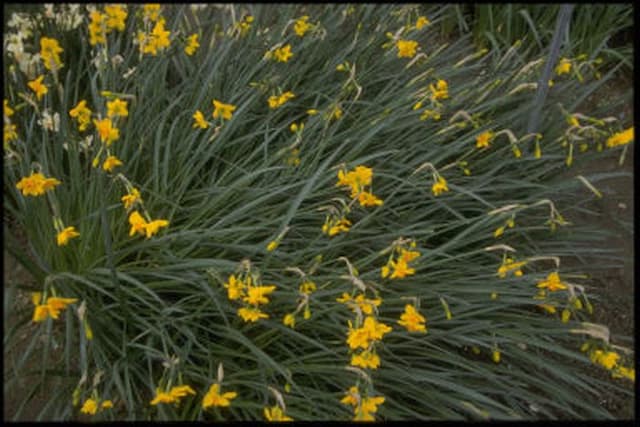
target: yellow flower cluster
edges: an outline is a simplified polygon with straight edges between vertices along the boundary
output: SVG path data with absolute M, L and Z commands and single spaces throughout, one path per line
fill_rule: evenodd
M 63 64 L 60 58 L 59 54 L 63 52 L 63 50 L 60 46 L 57 40 L 53 38 L 43 37 L 40 40 L 40 47 L 41 45 L 40 55 L 44 65 L 47 70 L 57 71 L 58 69 L 62 68 Z
M 265 59 L 269 59 L 274 58 L 279 62 L 287 62 L 294 55 L 291 51 L 291 45 L 287 43 L 287 45 L 279 47 L 273 50 L 274 51 L 270 50 L 265 53 Z
M 330 237 L 343 232 L 348 232 L 352 224 L 346 217 L 345 214 L 337 215 L 332 213 L 326 216 L 325 221 L 322 227 L 322 232 L 330 236 Z
M 254 19 L 255 18 L 251 15 L 247 15 L 240 21 L 235 24 L 234 31 L 237 31 L 240 36 L 242 37 L 246 36 L 251 28 L 251 24 L 253 23 Z
M 566 58 L 561 58 L 560 63 L 557 65 L 555 70 L 557 75 L 568 74 L 571 70 L 572 64 L 570 60 Z
M 196 393 L 190 386 L 186 385 L 181 385 L 179 386 L 175 386 L 168 390 L 163 390 L 159 388 L 156 389 L 156 395 L 150 403 L 152 405 L 156 405 L 160 403 L 172 403 L 179 404 L 180 399 L 188 394 L 195 395 Z
M 413 249 L 417 246 L 414 240 L 405 241 L 399 238 L 399 242 L 393 244 L 387 263 L 381 268 L 381 277 L 385 278 L 389 277 L 391 279 L 403 278 L 407 276 L 415 274 L 415 269 L 410 267 L 409 268 L 409 263 L 421 256 L 420 252 Z M 396 257 L 394 260 L 394 254 Z
M 81 132 L 87 129 L 91 122 L 91 116 L 92 112 L 86 105 L 86 100 L 80 100 L 73 109 L 69 110 L 69 115 L 73 118 L 77 120 L 78 124 L 78 128 L 80 132 Z
M 9 142 L 18 139 L 17 126 L 11 123 L 10 117 L 14 114 L 14 110 L 10 107 L 8 99 L 4 99 L 3 113 L 4 123 L 4 129 L 3 138 L 4 148 L 6 152 L 10 152 Z
M 99 399 L 89 398 L 84 402 L 80 412 L 85 414 L 94 415 L 98 412 L 103 410 L 112 408 L 114 403 L 110 400 L 99 401 Z
M 497 238 L 501 236 L 504 232 L 506 228 L 513 228 L 515 225 L 515 218 L 513 215 L 512 217 L 508 219 L 504 225 L 497 228 L 494 232 L 494 238 Z
M 269 315 L 261 311 L 260 306 L 268 304 L 270 300 L 266 297 L 277 289 L 275 285 L 267 286 L 262 285 L 259 274 L 251 271 L 251 264 L 247 261 L 243 261 L 244 271 L 237 277 L 233 274 L 229 276 L 228 280 L 224 285 L 227 290 L 228 300 L 241 300 L 245 305 L 237 310 L 237 314 L 246 322 L 256 322 L 260 319 L 267 319 Z
M 226 104 L 214 99 L 213 102 L 214 110 L 212 114 L 213 118 L 215 119 L 220 117 L 225 120 L 231 120 L 233 113 L 237 107 L 231 104 Z
M 487 148 L 491 145 L 490 144 L 494 137 L 494 133 L 490 131 L 487 131 L 480 134 L 476 137 L 476 147 L 479 148 Z
M 311 318 L 311 312 L 309 304 L 309 296 L 317 290 L 317 285 L 303 274 L 302 280 L 303 280 L 299 287 L 299 293 L 300 297 L 298 300 L 298 304 L 294 312 L 286 314 L 283 319 L 283 324 L 292 328 L 295 328 L 296 318 L 296 314 L 303 310 L 303 317 L 306 321 Z
M 295 97 L 294 93 L 290 91 L 287 91 L 278 96 L 274 95 L 273 95 L 268 98 L 268 104 L 271 109 L 275 109 L 278 108 L 287 102 Z
M 371 192 L 371 188 L 367 191 L 365 187 L 371 187 L 373 173 L 372 168 L 360 165 L 361 166 L 356 166 L 354 170 L 347 172 L 346 170 L 342 169 L 338 171 L 338 181 L 335 186 L 342 186 L 350 188 L 350 197 L 353 199 L 357 198 L 361 206 L 367 207 L 372 206 L 379 206 L 383 204 L 382 200 L 378 198 Z
M 396 42 L 396 46 L 398 50 L 397 57 L 400 58 L 406 57 L 407 58 L 413 58 L 416 54 L 418 47 L 418 42 L 411 40 L 403 40 L 401 39 Z
M 308 23 L 309 17 L 310 16 L 304 15 L 295 21 L 294 28 L 294 32 L 295 32 L 297 36 L 302 37 L 304 36 L 306 32 L 310 30 L 312 28 L 312 24 Z
M 165 29 L 165 18 L 159 18 L 150 33 L 146 33 L 140 30 L 137 35 L 137 40 L 139 44 L 141 54 L 150 54 L 153 56 L 157 56 L 158 52 L 167 49 L 170 45 L 170 31 Z
M 272 407 L 265 407 L 263 411 L 265 417 L 267 421 L 283 422 L 286 421 L 294 421 L 293 418 L 289 417 L 281 407 L 276 405 Z
M 439 196 L 441 193 L 450 191 L 449 190 L 446 179 L 445 178 L 438 174 L 434 177 L 434 182 L 431 189 L 434 196 Z
M 346 395 L 341 401 L 341 403 L 353 406 L 354 412 L 354 421 L 375 421 L 375 417 L 373 415 L 378 411 L 378 406 L 385 402 L 385 398 L 382 396 L 362 396 L 357 386 L 353 386 L 349 390 Z
M 187 44 L 184 49 L 186 54 L 190 56 L 192 56 L 200 46 L 199 41 L 198 43 L 199 34 L 196 33 L 191 35 L 187 38 Z
M 449 99 L 448 88 L 448 83 L 442 79 L 438 79 L 435 85 L 430 83 L 429 88 L 432 94 L 431 98 L 435 101 L 442 99 Z
M 44 302 L 43 296 L 41 292 L 34 292 L 32 295 L 32 301 L 35 306 L 32 321 L 35 322 L 41 322 L 50 317 L 53 319 L 58 319 L 61 311 L 65 309 L 68 305 L 76 303 L 78 300 L 75 298 L 49 297 Z
M 61 183 L 60 181 L 55 178 L 48 178 L 40 172 L 33 172 L 30 176 L 24 177 L 16 184 L 16 188 L 21 191 L 24 196 L 37 196 L 44 195 L 46 191 L 51 190 Z
M 607 139 L 606 144 L 607 148 L 612 148 L 618 146 L 627 144 L 634 140 L 634 128 L 633 126 L 623 131 L 616 133 Z
M 136 210 L 130 213 L 129 222 L 131 226 L 129 236 L 133 236 L 137 233 L 146 236 L 147 239 L 154 235 L 158 232 L 160 228 L 165 227 L 169 225 L 169 221 L 162 219 L 152 220 L 147 220 Z
M 35 79 L 27 83 L 28 87 L 35 93 L 38 101 L 46 94 L 48 93 L 48 87 L 43 83 L 44 75 L 40 75 Z
M 203 399 L 202 404 L 203 409 L 209 408 L 213 406 L 218 407 L 226 407 L 230 406 L 231 400 L 237 397 L 237 392 L 230 392 L 220 393 L 220 383 L 215 383 L 211 385 L 208 391 L 205 395 Z
M 550 292 L 554 292 L 559 290 L 563 290 L 567 289 L 567 285 L 561 281 L 558 272 L 551 272 L 544 281 L 543 279 L 537 283 L 537 287 L 541 289 L 546 289 Z
M 102 13 L 98 10 L 94 10 L 90 15 L 90 22 L 88 26 L 89 36 L 89 42 L 92 47 L 98 44 L 106 44 L 107 42 L 106 36 L 114 30 L 121 32 L 125 30 L 125 21 L 128 15 L 125 5 L 106 5 L 104 8 L 104 13 Z
M 427 332 L 426 325 L 426 321 L 425 317 L 420 314 L 417 309 L 414 305 L 407 304 L 404 311 L 399 320 L 398 323 L 406 328 L 410 332 L 420 332 L 425 333 Z
M 514 274 L 517 278 L 523 275 L 521 268 L 528 263 L 525 261 L 516 262 L 515 260 L 508 257 L 505 257 L 497 272 L 498 277 L 505 278 L 509 272 L 513 271 Z

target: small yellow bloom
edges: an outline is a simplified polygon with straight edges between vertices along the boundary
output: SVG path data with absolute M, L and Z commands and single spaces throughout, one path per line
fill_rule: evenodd
M 426 16 L 419 16 L 417 20 L 415 26 L 416 29 L 419 30 L 423 27 L 430 24 L 430 22 Z
M 247 288 L 247 295 L 242 300 L 249 304 L 254 305 L 268 304 L 270 302 L 266 296 L 276 290 L 276 286 L 252 286 Z
M 14 114 L 14 110 L 10 107 L 9 102 L 7 99 L 4 99 L 4 115 L 5 117 L 9 117 L 13 115 Z
M 360 399 L 360 395 L 357 387 L 356 386 L 352 386 L 347 393 L 347 395 L 341 399 L 341 403 L 354 406 L 357 406 Z
M 425 324 L 426 320 L 416 309 L 413 305 L 407 304 L 404 312 L 400 317 L 398 323 L 406 328 L 410 332 L 421 332 L 425 333 L 427 332 Z
M 397 57 L 400 58 L 406 57 L 408 58 L 412 58 L 416 55 L 416 51 L 418 47 L 418 43 L 416 41 L 408 40 L 397 40 L 396 44 L 398 51 Z
M 380 365 L 380 359 L 378 355 L 374 352 L 365 350 L 358 354 L 353 354 L 351 360 L 350 364 L 353 366 L 360 367 L 364 369 L 377 369 Z
M 96 400 L 90 398 L 90 399 L 86 400 L 83 405 L 80 411 L 82 413 L 86 414 L 95 415 L 97 412 L 98 408 L 98 404 Z
M 295 326 L 295 317 L 292 313 L 288 313 L 284 316 L 283 320 L 283 324 L 292 328 L 296 327 Z
M 58 246 L 62 246 L 67 245 L 69 240 L 72 238 L 78 237 L 80 235 L 75 229 L 75 227 L 71 226 L 72 227 L 67 227 L 59 233 L 57 235 L 57 244 Z
M 564 290 L 568 287 L 561 281 L 558 272 L 552 272 L 547 276 L 546 280 L 542 280 L 537 283 L 537 287 L 541 289 L 547 288 L 550 292 L 554 292 L 560 290 Z
M 205 120 L 203 113 L 199 110 L 195 110 L 197 111 L 192 116 L 195 121 L 193 125 L 193 129 L 198 127 L 202 129 L 205 129 L 209 127 L 209 123 Z
M 93 122 L 100 137 L 101 141 L 106 143 L 108 147 L 115 141 L 119 138 L 119 129 L 113 126 L 113 124 L 110 118 L 104 118 L 106 119 L 98 120 L 94 119 Z
M 240 317 L 246 322 L 256 322 L 262 318 L 266 318 L 270 317 L 265 313 L 264 313 L 257 308 L 253 308 L 241 307 L 237 312 Z
M 107 18 L 106 24 L 107 32 L 109 32 L 114 29 L 121 32 L 125 30 L 125 21 L 128 15 L 125 7 L 121 5 L 106 5 L 104 8 Z
M 389 278 L 393 279 L 398 278 L 403 278 L 407 276 L 415 274 L 415 269 L 408 266 L 408 263 L 403 259 L 401 258 L 395 261 L 391 261 L 389 264 L 394 270 Z
M 41 48 L 40 55 L 43 61 L 43 64 L 47 70 L 56 70 L 62 67 L 63 65 L 59 56 L 59 54 L 63 52 L 63 50 L 56 39 L 45 37 L 40 38 L 40 44 Z
M 101 409 L 109 409 L 113 407 L 113 402 L 110 400 L 106 400 L 101 403 Z
M 144 4 L 143 7 L 143 16 L 153 22 L 157 21 L 159 17 L 161 6 L 160 4 Z
M 287 102 L 291 99 L 295 97 L 295 96 L 292 92 L 288 91 L 278 96 L 274 95 L 273 95 L 268 98 L 268 104 L 270 108 L 274 109 L 279 107 Z
M 196 34 L 193 34 L 187 38 L 187 45 L 185 48 L 185 53 L 190 56 L 194 54 L 200 45 L 198 41 L 199 34 L 195 33 Z
M 361 206 L 367 207 L 372 206 L 379 206 L 383 205 L 383 200 L 380 199 L 376 197 L 376 196 L 369 192 L 360 192 L 359 197 L 358 195 L 358 200 Z
M 274 55 L 277 61 L 282 62 L 288 62 L 288 60 L 294 55 L 291 51 L 291 46 L 292 45 L 288 44 L 284 46 L 276 49 L 275 48 Z
M 204 397 L 202 403 L 203 409 L 206 409 L 212 406 L 226 407 L 230 406 L 231 400 L 237 397 L 237 392 L 226 392 L 220 395 L 220 385 L 216 383 L 212 385 L 209 390 Z
M 145 227 L 146 229 L 147 222 L 138 211 L 132 211 L 129 217 L 129 222 L 131 226 L 129 236 L 132 236 L 137 233 L 144 235 L 146 234 Z
M 436 83 L 436 85 L 430 84 L 429 88 L 432 93 L 432 100 L 447 99 L 448 97 L 448 84 L 445 80 L 439 79 Z
M 29 177 L 24 177 L 16 184 L 16 188 L 21 191 L 24 196 L 36 196 L 43 195 L 47 191 L 52 189 L 61 183 L 60 181 L 54 178 L 46 178 L 42 173 L 32 173 Z
M 437 180 L 432 186 L 432 192 L 434 196 L 439 196 L 441 193 L 449 191 L 449 189 L 447 185 L 447 181 L 441 176 L 439 176 Z
M 570 319 L 571 315 L 571 311 L 567 309 L 564 309 L 561 314 L 561 319 L 562 323 L 567 323 Z
M 82 131 L 86 130 L 86 129 L 91 122 L 91 111 L 86 105 L 86 101 L 81 99 L 74 108 L 69 111 L 69 115 L 74 118 L 78 121 L 79 130 Z
M 160 391 L 160 389 L 156 389 L 156 395 L 152 401 L 149 403 L 152 405 L 156 405 L 160 403 L 172 403 L 177 401 L 176 397 L 173 396 L 169 393 Z
M 111 118 L 112 117 L 127 117 L 128 115 L 127 102 L 117 98 L 112 101 L 107 102 L 107 117 Z
M 607 147 L 610 148 L 622 145 L 625 145 L 634 140 L 634 128 L 633 126 L 623 131 L 616 133 L 607 139 L 606 144 Z
M 270 252 L 274 250 L 278 247 L 278 242 L 276 241 L 270 241 L 268 244 L 266 249 Z
M 277 405 L 272 407 L 264 407 L 264 415 L 267 421 L 293 421 L 293 419 L 285 414 L 283 410 Z
M 479 148 L 488 148 L 490 145 L 490 143 L 493 138 L 494 134 L 490 131 L 486 131 L 476 137 L 476 147 Z
M 616 370 L 612 372 L 612 377 L 615 378 L 626 378 L 634 382 L 635 382 L 635 369 L 633 368 L 628 368 L 621 366 L 617 366 Z
M 306 32 L 311 28 L 311 24 L 308 23 L 309 16 L 305 15 L 296 20 L 294 27 L 295 34 L 299 36 L 299 37 L 303 37 Z
M 18 138 L 18 135 L 16 130 L 17 126 L 13 124 L 9 123 L 5 123 L 3 131 L 3 140 L 5 143 L 14 140 Z
M 495 349 L 492 354 L 492 359 L 496 364 L 500 362 L 501 358 L 501 354 L 499 350 Z
M 221 117 L 225 120 L 230 120 L 232 117 L 233 111 L 235 111 L 237 107 L 231 104 L 225 104 L 219 101 L 214 99 L 213 102 L 214 109 L 213 116 L 214 119 Z
M 137 202 L 142 202 L 139 191 L 135 188 L 132 188 L 131 193 L 128 194 L 122 197 L 121 200 L 123 202 L 124 206 L 125 209 L 129 209 L 132 206 Z
M 567 58 L 561 58 L 560 62 L 556 68 L 555 70 L 557 75 L 560 75 L 565 74 L 570 72 L 572 64 L 571 63 Z
M 159 220 L 154 220 L 150 222 L 145 225 L 145 234 L 147 239 L 154 235 L 158 232 L 161 227 L 165 227 L 169 225 L 169 221 L 162 219 L 157 219 Z
M 307 114 L 312 116 L 317 114 L 320 112 L 316 109 L 308 109 L 306 112 Z
M 91 21 L 88 26 L 89 34 L 89 42 L 91 46 L 95 46 L 97 44 L 106 44 L 106 22 L 108 18 L 108 14 L 103 14 L 96 10 L 94 10 L 90 15 Z
M 47 86 L 43 84 L 44 75 L 41 75 L 34 80 L 30 81 L 27 83 L 28 87 L 34 91 L 38 100 L 40 100 L 47 92 L 48 94 L 48 88 Z
M 244 289 L 246 286 L 242 281 L 237 279 L 234 275 L 230 275 L 227 284 L 226 282 L 223 286 L 228 289 L 228 296 L 229 300 L 234 300 L 240 298 L 244 296 Z
M 115 156 L 108 156 L 106 160 L 104 161 L 103 166 L 102 165 L 104 171 L 111 172 L 116 167 L 123 165 L 123 163 Z

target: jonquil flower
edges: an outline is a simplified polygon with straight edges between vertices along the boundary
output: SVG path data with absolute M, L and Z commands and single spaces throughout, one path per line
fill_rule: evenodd
M 104 162 L 102 167 L 104 168 L 102 169 L 108 172 L 112 172 L 112 171 L 115 167 L 120 166 L 123 164 L 117 157 L 113 156 L 108 156 L 106 160 Z
M 476 137 L 476 147 L 479 148 L 488 148 L 490 145 L 490 143 L 494 136 L 494 133 L 490 131 L 486 131 Z
M 439 176 L 437 180 L 432 186 L 432 192 L 434 196 L 439 196 L 441 193 L 449 191 L 449 189 L 447 185 L 447 181 L 441 176 Z
M 54 319 L 58 319 L 60 311 L 64 310 L 66 306 L 77 302 L 78 300 L 74 298 L 49 297 L 43 305 L 41 299 L 42 294 L 40 292 L 32 293 L 32 301 L 35 306 L 32 321 L 35 322 L 41 322 L 50 317 Z
M 125 21 L 128 15 L 125 7 L 121 5 L 105 5 L 104 10 L 107 17 L 106 25 L 107 29 L 107 33 L 114 29 L 121 32 L 125 30 Z
M 412 58 L 415 56 L 418 45 L 417 41 L 407 40 L 397 40 L 396 44 L 398 51 L 397 57 L 400 58 L 406 57 L 408 58 Z
M 216 383 L 212 385 L 209 390 L 205 395 L 203 399 L 202 404 L 203 409 L 206 409 L 212 406 L 216 406 L 225 407 L 230 406 L 231 400 L 237 397 L 237 392 L 226 392 L 220 395 L 220 385 Z
M 256 322 L 262 318 L 266 318 L 270 317 L 265 313 L 264 313 L 257 308 L 242 307 L 238 309 L 237 314 L 246 322 Z
M 285 414 L 283 410 L 277 405 L 272 407 L 264 407 L 264 415 L 267 421 L 293 421 L 293 419 Z
M 57 70 L 63 66 L 59 54 L 63 52 L 63 50 L 60 46 L 57 40 L 53 38 L 43 37 L 40 39 L 40 43 L 41 49 L 40 54 L 43 61 L 43 64 L 47 70 Z
M 115 99 L 115 100 L 107 102 L 107 117 L 111 118 L 112 117 L 127 117 L 128 115 L 127 102 L 120 99 Z
M 198 41 L 199 34 L 195 33 L 197 34 L 193 34 L 187 38 L 187 44 L 185 48 L 185 53 L 190 56 L 194 54 L 200 45 Z
M 609 137 L 606 142 L 606 146 L 609 148 L 627 144 L 634 140 L 634 128 L 633 126 L 623 131 L 616 133 Z
M 305 15 L 296 20 L 295 24 L 294 25 L 294 30 L 297 36 L 302 37 L 303 37 L 306 32 L 311 28 L 311 24 L 308 23 L 309 16 Z
M 360 367 L 364 369 L 377 369 L 380 365 L 380 358 L 376 353 L 372 351 L 365 350 L 360 353 L 352 355 L 351 362 L 350 364 L 353 366 Z
M 213 102 L 214 109 L 213 116 L 214 119 L 221 117 L 225 120 L 230 120 L 232 117 L 233 111 L 235 111 L 237 107 L 231 104 L 225 104 L 219 101 L 214 99 Z
M 194 123 L 192 127 L 194 128 L 198 128 L 205 129 L 209 127 L 209 123 L 205 120 L 203 113 L 199 110 L 195 110 L 197 111 L 193 114 Z
M 417 20 L 415 26 L 416 29 L 419 30 L 423 27 L 430 24 L 430 22 L 426 16 L 419 16 Z
M 563 290 L 567 289 L 566 284 L 561 281 L 558 272 L 551 272 L 544 281 L 543 279 L 537 283 L 537 287 L 541 289 L 547 288 L 549 292 L 554 292 L 559 290 Z
M 39 100 L 47 93 L 48 93 L 48 88 L 47 86 L 43 84 L 44 75 L 41 75 L 34 80 L 28 82 L 27 84 L 30 89 L 33 90 L 36 95 L 38 101 Z
M 276 49 L 275 50 L 273 54 L 278 62 L 288 62 L 288 60 L 294 55 L 291 51 L 291 46 L 292 45 L 288 44 L 284 46 Z
M 432 100 L 448 99 L 448 83 L 444 80 L 438 79 L 435 86 L 432 84 L 429 85 L 429 88 L 432 93 Z
M 294 93 L 289 91 L 287 91 L 278 96 L 273 95 L 268 98 L 268 103 L 269 107 L 273 109 L 277 108 L 281 106 L 291 99 L 295 97 Z
M 107 118 L 99 120 L 94 119 L 93 122 L 99 135 L 102 142 L 105 142 L 109 146 L 115 141 L 119 138 L 119 129 L 113 126 L 113 124 L 110 118 Z
M 400 317 L 398 323 L 406 328 L 410 332 L 421 332 L 425 333 L 427 332 L 425 323 L 426 321 L 424 317 L 419 313 L 413 305 L 406 304 L 404 313 Z
M 45 192 L 50 190 L 61 183 L 60 181 L 54 178 L 47 178 L 41 173 L 32 173 L 29 177 L 24 177 L 16 184 L 16 188 L 21 191 L 24 196 L 36 196 L 43 195 Z
M 252 286 L 247 288 L 247 295 L 242 300 L 249 304 L 254 305 L 268 304 L 270 302 L 266 296 L 276 290 L 276 286 Z
M 179 399 L 189 394 L 195 395 L 196 393 L 189 385 L 185 385 L 173 387 L 169 392 L 161 391 L 161 388 L 156 389 L 156 395 L 154 399 L 149 403 L 152 405 L 156 405 L 160 403 L 179 403 Z
M 139 191 L 135 188 L 132 188 L 131 192 L 128 194 L 122 197 L 121 200 L 123 202 L 124 206 L 125 209 L 129 209 L 134 204 L 137 202 L 142 202 Z
M 76 228 L 72 226 L 64 228 L 61 232 L 60 231 L 57 235 L 57 245 L 59 246 L 63 246 L 67 245 L 69 240 L 76 237 L 80 236 L 80 234 L 74 229 Z
M 81 99 L 74 108 L 69 111 L 69 115 L 74 118 L 78 121 L 78 127 L 79 131 L 84 131 L 88 126 L 91 122 L 91 111 L 86 105 L 86 101 Z
M 560 75 L 569 73 L 571 69 L 572 64 L 571 63 L 567 58 L 561 58 L 560 62 L 557 66 L 555 70 L 557 75 Z

